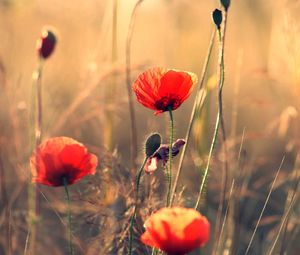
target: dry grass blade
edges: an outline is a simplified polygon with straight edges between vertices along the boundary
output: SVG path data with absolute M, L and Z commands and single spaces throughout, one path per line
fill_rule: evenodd
M 221 237 L 222 237 L 225 226 L 225 222 L 226 223 L 229 210 L 229 209 L 231 202 L 233 192 L 235 183 L 235 180 L 233 179 L 230 190 L 229 195 L 228 202 L 226 208 L 224 217 L 221 228 L 216 247 L 216 252 L 218 251 L 220 244 Z
M 253 240 L 259 225 L 265 210 L 268 203 L 271 195 L 272 193 L 277 179 L 283 164 L 285 157 L 283 157 L 279 167 L 277 171 L 273 181 L 266 199 L 264 205 L 262 209 L 259 217 L 252 235 L 249 243 L 246 250 L 245 255 L 247 255 L 250 250 L 250 248 L 252 244 Z
M 291 210 L 297 200 L 297 198 L 299 186 L 300 179 L 299 178 L 299 170 L 297 164 L 297 163 L 299 156 L 297 156 L 295 170 L 295 176 L 297 181 L 295 186 L 294 189 L 290 190 L 288 197 L 289 198 L 290 196 L 290 199 L 287 199 L 288 202 L 289 200 L 289 204 L 286 206 L 285 211 L 281 219 L 281 223 L 278 231 L 271 247 L 268 253 L 268 255 L 271 255 L 273 252 L 275 248 L 277 242 L 280 236 L 282 230 L 286 224 L 290 215 Z M 280 252 L 283 253 L 283 250 Z

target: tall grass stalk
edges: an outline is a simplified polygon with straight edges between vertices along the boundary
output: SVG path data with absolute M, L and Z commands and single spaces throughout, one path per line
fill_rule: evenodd
M 33 74 L 33 85 L 35 88 L 31 90 L 33 91 L 31 101 L 33 105 L 31 110 L 32 110 L 31 124 L 35 123 L 34 126 L 34 137 L 29 139 L 33 139 L 36 152 L 36 162 L 40 161 L 39 157 L 39 153 L 37 149 L 41 141 L 43 133 L 42 124 L 43 117 L 42 110 L 42 77 L 44 61 L 40 57 L 37 70 Z M 38 184 L 29 183 L 28 190 L 28 215 L 29 229 L 28 233 L 29 237 L 29 255 L 35 255 L 36 235 L 36 231 L 39 213 L 40 211 L 40 197 L 38 189 Z M 28 251 L 26 247 L 24 254 Z M 30 173 L 30 181 L 32 177 Z
M 106 87 L 105 95 L 105 99 L 108 107 L 106 109 L 105 115 L 104 138 L 104 143 L 106 147 L 109 151 L 113 149 L 113 133 L 114 119 L 114 115 L 112 110 L 112 106 L 113 106 L 115 102 L 116 86 L 116 77 L 114 74 L 111 79 L 111 85 Z M 118 48 L 117 41 L 118 13 L 118 0 L 113 0 L 112 13 L 112 34 L 111 61 L 112 66 L 116 63 L 117 59 L 117 52 Z
M 208 69 L 208 67 L 214 43 L 215 34 L 215 30 L 214 28 L 211 34 L 209 45 L 206 58 L 204 62 L 204 63 L 200 80 L 199 80 L 197 89 L 196 96 L 191 114 L 190 119 L 185 138 L 186 143 L 185 144 L 182 149 L 182 153 L 181 153 L 178 167 L 174 182 L 174 183 L 171 196 L 170 205 L 172 205 L 174 200 L 178 183 L 182 169 L 184 159 L 186 154 L 186 150 L 189 143 L 191 131 L 192 131 L 193 126 L 196 114 L 196 113 L 200 111 L 200 109 L 203 105 L 205 95 L 203 92 L 203 86 L 204 82 Z
M 132 94 L 131 85 L 131 43 L 134 29 L 135 21 L 137 13 L 138 8 L 143 1 L 144 0 L 141 0 L 137 1 L 132 12 L 129 25 L 126 42 L 126 85 L 128 97 L 128 104 L 129 108 L 130 118 L 131 130 L 130 128 L 131 136 L 131 163 L 132 171 L 135 171 L 136 167 L 137 151 L 138 151 L 137 146 L 137 132 L 136 123 L 135 112 Z
M 299 174 L 299 167 L 298 162 L 300 158 L 297 154 L 295 167 L 293 172 L 293 176 L 296 181 L 296 183 L 294 187 L 290 189 L 288 193 L 287 200 L 283 216 L 282 215 L 280 226 L 273 242 L 267 254 L 269 255 L 273 254 L 275 248 L 281 233 L 284 227 L 285 227 L 285 231 L 283 235 L 281 247 L 280 252 L 280 254 L 285 254 L 286 242 L 286 236 L 288 220 L 290 216 L 290 213 L 299 195 L 299 181 L 300 183 Z
M 255 228 L 251 237 L 245 253 L 245 255 L 247 255 L 249 252 L 253 241 L 257 230 L 263 215 L 267 205 L 270 199 L 270 197 L 274 189 L 275 184 L 281 169 L 285 159 L 285 157 L 283 157 L 279 167 L 274 178 L 264 204 L 258 219 L 256 224 Z

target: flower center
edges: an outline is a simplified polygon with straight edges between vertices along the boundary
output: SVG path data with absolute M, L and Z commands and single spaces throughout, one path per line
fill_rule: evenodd
M 155 102 L 155 106 L 158 110 L 167 111 L 170 109 L 174 110 L 178 108 L 180 106 L 181 102 L 177 95 L 171 95 L 173 94 L 166 96 L 160 98 L 159 100 Z

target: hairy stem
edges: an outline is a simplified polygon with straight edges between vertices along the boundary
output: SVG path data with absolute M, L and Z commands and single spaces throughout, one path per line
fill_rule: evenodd
M 133 235 L 133 228 L 136 216 L 138 206 L 139 196 L 139 190 L 141 177 L 144 169 L 144 167 L 148 159 L 146 156 L 140 168 L 136 177 L 136 197 L 135 202 L 133 215 L 131 216 L 130 223 L 129 234 L 130 232 L 129 241 L 129 249 L 128 254 L 131 255 L 132 253 Z
M 68 230 L 69 248 L 69 254 L 72 255 L 74 254 L 73 250 L 72 237 L 72 219 L 70 203 L 70 199 L 68 189 L 68 182 L 66 178 L 64 178 L 63 183 L 64 181 L 64 185 L 66 196 L 67 205 L 68 223 Z
M 173 113 L 171 107 L 169 110 L 170 124 L 169 131 L 170 135 L 169 142 L 169 156 L 168 161 L 169 165 L 168 170 L 168 185 L 167 202 L 167 206 L 171 206 L 171 200 L 170 202 L 171 197 L 172 183 L 172 158 L 173 160 L 172 148 L 174 133 L 174 126 Z
M 186 151 L 190 138 L 191 131 L 193 126 L 196 113 L 197 112 L 199 112 L 199 109 L 201 105 L 201 102 L 203 102 L 203 93 L 201 93 L 201 89 L 203 88 L 204 80 L 208 70 L 208 66 L 212 51 L 214 43 L 215 33 L 215 29 L 214 29 L 211 35 L 207 54 L 202 71 L 201 77 L 199 82 L 198 85 L 196 97 L 193 106 L 192 112 L 190 118 L 190 119 L 185 138 L 186 143 L 185 144 L 182 149 L 182 153 L 181 154 L 177 171 L 172 191 L 170 205 L 172 205 L 174 200 L 175 195 L 178 184 L 179 179 L 182 169 L 183 163 L 186 153 Z

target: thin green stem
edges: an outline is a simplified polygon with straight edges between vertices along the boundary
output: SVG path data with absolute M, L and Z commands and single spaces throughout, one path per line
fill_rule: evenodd
M 220 201 L 216 221 L 216 233 L 217 239 L 216 243 L 218 244 L 222 234 L 219 235 L 222 218 L 223 209 L 225 208 L 226 193 L 228 180 L 229 170 L 227 156 L 227 145 L 226 141 L 227 141 L 226 135 L 225 124 L 223 113 L 223 88 L 225 76 L 224 52 L 225 44 L 225 38 L 227 23 L 227 17 L 228 13 L 226 10 L 225 12 L 223 24 L 223 32 L 221 32 L 221 29 L 218 29 L 218 35 L 220 51 L 220 63 L 219 61 L 220 68 L 219 73 L 220 71 L 220 80 L 218 98 L 218 110 L 220 114 L 220 127 L 222 136 L 223 146 L 224 161 L 222 175 L 222 185 L 220 197 Z
M 148 159 L 146 156 L 140 168 L 136 177 L 136 196 L 134 208 L 134 211 L 132 215 L 130 220 L 130 224 L 129 233 L 130 233 L 129 240 L 129 249 L 128 254 L 131 255 L 132 253 L 133 235 L 133 228 L 136 216 L 138 206 L 139 194 L 139 190 L 141 177 L 144 169 L 144 167 Z
M 69 251 L 70 255 L 72 255 L 74 254 L 73 250 L 72 237 L 72 219 L 70 203 L 70 199 L 68 189 L 68 182 L 66 178 L 63 179 L 64 185 L 66 196 L 67 205 L 68 223 L 68 231 L 69 247 Z
M 171 198 L 170 205 L 172 205 L 174 200 L 175 195 L 179 179 L 182 169 L 183 163 L 186 153 L 186 151 L 190 138 L 191 131 L 193 126 L 196 114 L 196 113 L 200 111 L 199 107 L 203 106 L 203 102 L 204 94 L 200 92 L 202 90 L 206 74 L 207 74 L 209 63 L 214 43 L 215 33 L 215 29 L 211 32 L 211 36 L 208 49 L 207 54 L 202 71 L 201 77 L 199 82 L 198 85 L 197 91 L 196 98 L 194 102 L 192 112 L 190 118 L 190 119 L 185 138 L 185 142 L 186 142 L 182 149 L 182 151 L 179 162 L 178 168 L 175 179 L 172 192 Z
M 169 108 L 170 125 L 169 130 L 170 134 L 169 143 L 169 156 L 168 161 L 169 165 L 168 170 L 168 185 L 167 202 L 167 206 L 171 206 L 171 200 L 172 182 L 172 161 L 173 159 L 172 148 L 174 133 L 174 122 L 172 108 Z
M 224 68 L 224 46 L 225 38 L 224 34 L 226 30 L 226 23 L 227 11 L 225 14 L 225 18 L 223 30 L 223 38 L 221 35 L 221 31 L 222 30 L 218 29 L 218 33 L 220 42 L 220 55 L 219 66 L 219 89 L 218 100 L 219 104 L 217 116 L 215 126 L 214 132 L 210 148 L 207 162 L 202 179 L 197 200 L 195 205 L 195 209 L 197 209 L 199 205 L 202 193 L 207 181 L 208 176 L 213 152 L 215 147 L 218 135 L 220 124 L 223 132 L 222 131 L 223 137 L 223 141 L 225 138 L 225 133 L 223 117 L 222 108 L 222 91 L 224 84 L 224 80 L 225 75 Z

